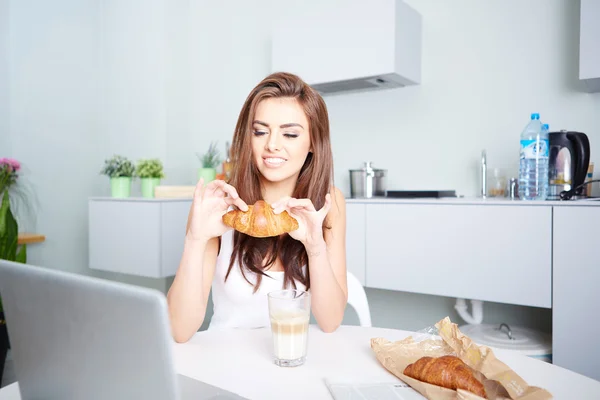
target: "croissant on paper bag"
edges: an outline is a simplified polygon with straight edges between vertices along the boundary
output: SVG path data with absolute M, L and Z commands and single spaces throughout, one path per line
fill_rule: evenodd
M 263 200 L 259 200 L 253 205 L 248 206 L 248 211 L 232 210 L 223 215 L 223 222 L 227 225 L 238 231 L 254 237 L 267 237 L 276 236 L 296 230 L 299 226 L 297 221 L 286 210 L 279 214 L 275 214 L 272 207 Z
M 483 398 L 487 398 L 483 384 L 479 380 L 475 378 L 470 368 L 458 357 L 448 355 L 439 357 L 423 357 L 413 363 L 408 365 L 404 370 L 404 375 L 424 382 L 454 390 L 461 389 L 471 392 Z

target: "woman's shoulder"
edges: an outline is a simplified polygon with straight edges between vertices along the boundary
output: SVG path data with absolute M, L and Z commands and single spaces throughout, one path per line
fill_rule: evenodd
M 341 217 L 345 219 L 346 209 L 346 204 L 345 197 L 341 190 L 337 186 L 332 186 L 330 193 L 331 197 L 331 207 L 327 217 L 329 223 L 335 223 L 340 220 Z
M 337 203 L 346 205 L 345 204 L 345 197 L 341 190 L 337 187 L 336 186 L 332 186 L 330 193 L 332 200 L 333 204 Z

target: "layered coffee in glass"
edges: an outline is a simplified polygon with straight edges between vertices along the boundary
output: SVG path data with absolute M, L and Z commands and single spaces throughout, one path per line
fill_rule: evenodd
M 310 315 L 310 293 L 300 290 L 289 289 L 270 292 L 268 295 L 268 301 L 274 352 L 274 363 L 283 367 L 289 367 L 298 366 L 304 364 L 306 358 Z

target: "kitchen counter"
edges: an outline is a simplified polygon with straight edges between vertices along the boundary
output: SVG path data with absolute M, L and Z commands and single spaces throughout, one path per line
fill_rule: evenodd
M 363 198 L 350 198 L 346 197 L 346 202 L 350 204 L 429 204 L 452 205 L 491 205 L 524 206 L 600 206 L 600 198 L 564 201 L 526 201 L 518 199 L 514 200 L 507 198 L 488 198 L 484 199 L 477 197 L 456 197 L 434 198 L 391 198 L 385 197 Z

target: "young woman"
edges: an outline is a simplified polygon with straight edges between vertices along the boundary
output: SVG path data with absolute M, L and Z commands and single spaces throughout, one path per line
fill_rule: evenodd
M 215 310 L 209 328 L 251 328 L 269 326 L 267 292 L 287 287 L 310 291 L 312 313 L 322 331 L 333 332 L 341 324 L 347 300 L 345 241 L 345 200 L 340 191 L 333 186 L 333 165 L 327 108 L 321 96 L 297 76 L 287 73 L 276 73 L 267 77 L 253 89 L 244 103 L 236 125 L 231 150 L 233 169 L 229 182 L 217 180 L 204 185 L 201 180 L 197 185 L 189 215 L 182 259 L 167 297 L 173 336 L 177 342 L 185 342 L 195 334 L 204 320 L 210 288 Z M 298 221 L 299 229 L 277 237 L 255 238 L 233 230 L 223 223 L 222 216 L 233 206 L 244 212 L 259 199 L 273 206 L 275 214 L 286 211 Z

